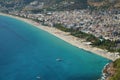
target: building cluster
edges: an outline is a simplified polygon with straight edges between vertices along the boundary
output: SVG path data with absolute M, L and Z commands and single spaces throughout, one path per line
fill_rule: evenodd
M 49 26 L 54 26 L 54 24 L 62 24 L 64 27 L 69 28 L 77 29 L 83 32 L 92 34 L 96 36 L 96 37 L 100 37 L 101 36 L 105 38 L 106 39 L 115 40 L 119 40 L 120 38 L 120 14 L 119 10 L 116 10 L 102 11 L 103 10 L 99 11 L 82 10 L 75 10 L 71 11 L 58 11 L 43 13 L 42 13 L 35 14 L 29 13 L 30 14 L 22 12 L 20 13 L 15 12 L 10 14 L 13 14 L 21 16 L 28 18 L 37 19 L 38 21 L 43 23 Z

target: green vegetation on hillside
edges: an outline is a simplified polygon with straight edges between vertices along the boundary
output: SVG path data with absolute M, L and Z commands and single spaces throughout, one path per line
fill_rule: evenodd
M 120 59 L 117 59 L 117 60 L 113 62 L 113 67 L 115 68 L 115 72 L 117 72 L 109 79 L 112 80 L 120 80 Z

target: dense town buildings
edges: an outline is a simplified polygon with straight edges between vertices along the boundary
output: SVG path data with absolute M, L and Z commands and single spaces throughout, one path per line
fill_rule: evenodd
M 19 12 L 15 11 L 17 12 L 9 12 L 9 14 L 11 14 L 18 15 L 23 17 L 35 19 L 39 21 L 39 22 L 49 26 L 54 26 L 54 24 L 61 24 L 65 27 L 70 28 L 77 29 L 83 32 L 92 34 L 96 36 L 96 37 L 100 37 L 101 36 L 105 38 L 105 39 L 114 40 L 119 40 L 120 38 L 120 11 L 118 10 L 113 10 L 101 11 L 103 10 L 99 11 L 92 11 L 87 9 L 85 10 L 80 10 L 64 11 L 59 11 L 49 12 L 33 14 L 34 13 L 27 13 L 23 11 Z

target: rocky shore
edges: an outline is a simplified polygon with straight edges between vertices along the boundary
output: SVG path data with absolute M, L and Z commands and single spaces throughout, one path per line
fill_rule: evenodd
M 100 80 L 110 80 L 110 78 L 114 75 L 116 70 L 115 69 L 113 66 L 113 62 L 106 64 L 106 66 L 104 67 L 102 76 Z

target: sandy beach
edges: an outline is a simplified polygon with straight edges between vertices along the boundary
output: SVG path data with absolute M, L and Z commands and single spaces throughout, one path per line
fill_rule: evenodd
M 114 61 L 115 60 L 119 57 L 114 53 L 106 52 L 108 51 L 100 49 L 98 48 L 90 46 L 92 45 L 86 44 L 88 43 L 84 41 L 86 40 L 78 38 L 73 36 L 68 33 L 62 31 L 53 27 L 44 26 L 36 22 L 29 19 L 27 19 L 19 17 L 6 14 L 0 13 L 0 15 L 7 16 L 20 20 L 32 25 L 36 27 L 49 33 L 67 42 L 68 43 L 69 43 L 74 46 L 79 47 L 77 48 L 84 49 L 85 50 L 93 53 L 101 56 L 109 59 Z

